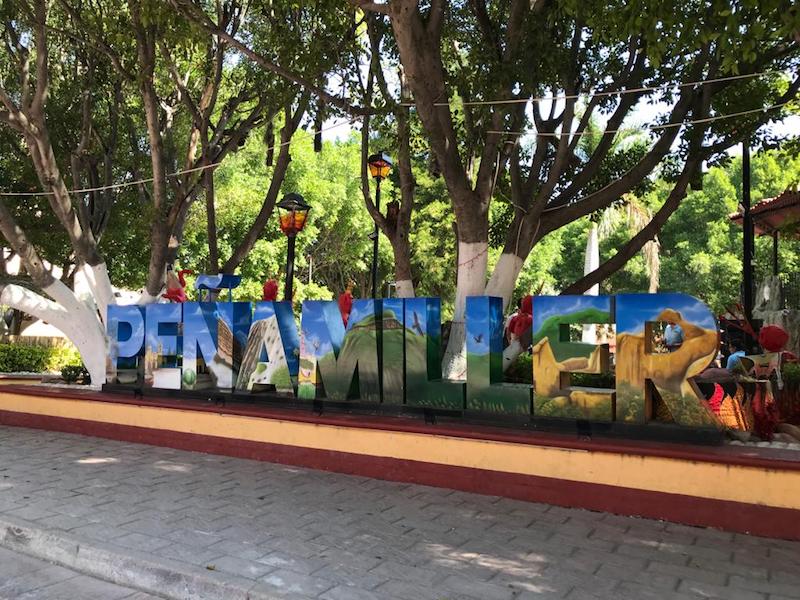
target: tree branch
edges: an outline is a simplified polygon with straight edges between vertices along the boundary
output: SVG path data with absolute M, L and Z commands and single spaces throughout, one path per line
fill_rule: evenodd
M 650 241 L 654 239 L 668 219 L 677 209 L 685 196 L 687 188 L 696 168 L 701 164 L 702 160 L 701 156 L 697 156 L 686 163 L 680 176 L 669 196 L 647 225 L 643 228 L 611 258 L 603 263 L 596 269 L 562 290 L 561 295 L 581 294 L 593 286 L 605 280 L 620 269 Z
M 293 83 L 297 84 L 333 105 L 351 114 L 363 115 L 370 109 L 352 105 L 343 99 L 324 90 L 305 77 L 272 62 L 265 57 L 238 40 L 211 20 L 192 0 L 170 0 L 171 4 L 184 16 L 202 27 L 212 34 L 223 40 L 238 50 L 261 67 Z
M 222 273 L 231 273 L 237 268 L 252 249 L 271 216 L 291 158 L 289 150 L 289 143 L 297 129 L 308 106 L 311 94 L 307 89 L 300 94 L 297 107 L 292 115 L 290 102 L 286 108 L 286 121 L 281 131 L 281 148 L 273 172 L 269 188 L 262 204 L 261 210 L 242 241 L 222 267 Z

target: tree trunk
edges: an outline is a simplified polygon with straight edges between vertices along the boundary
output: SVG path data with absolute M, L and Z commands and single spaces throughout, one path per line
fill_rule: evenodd
M 157 297 L 164 285 L 167 248 L 170 233 L 167 218 L 169 211 L 168 205 L 166 171 L 164 156 L 164 146 L 162 137 L 157 94 L 154 81 L 156 38 L 157 34 L 155 26 L 151 24 L 145 24 L 141 17 L 141 7 L 139 2 L 132 2 L 131 7 L 134 33 L 136 38 L 139 73 L 138 80 L 143 102 L 151 157 L 152 177 L 152 193 L 153 211 L 151 231 L 151 251 L 146 288 L 147 293 L 152 297 Z
M 466 379 L 466 352 L 465 313 L 466 297 L 483 295 L 486 284 L 488 242 L 466 242 L 458 241 L 458 252 L 457 279 L 454 313 L 447 346 L 443 359 L 442 372 L 445 379 Z
M 76 346 L 95 386 L 105 383 L 106 339 L 95 314 L 84 304 L 60 281 L 53 279 L 51 283 L 42 289 L 57 301 L 51 301 L 27 288 L 12 284 L 3 286 L 0 296 L 0 303 L 34 316 L 58 328 Z
M 584 275 L 587 275 L 599 268 L 600 262 L 599 245 L 598 228 L 596 223 L 592 222 L 591 227 L 589 231 L 585 253 L 584 262 Z M 599 283 L 595 283 L 584 294 L 598 296 L 599 294 Z
M 460 155 L 458 134 L 450 107 L 441 105 L 441 100 L 449 97 L 441 51 L 441 44 L 444 3 L 433 3 L 428 16 L 423 18 L 417 2 L 409 0 L 393 0 L 387 6 L 406 80 L 413 94 L 417 111 L 446 184 L 455 213 L 459 256 L 454 315 L 447 347 L 443 360 L 443 377 L 462 380 L 466 375 L 466 353 L 464 319 L 464 311 L 467 296 L 484 294 L 486 284 L 488 237 L 488 208 L 494 185 L 494 177 L 504 159 L 499 151 L 501 136 L 493 133 L 487 134 L 474 183 L 468 166 L 479 157 L 468 156 L 466 164 Z M 502 126 L 501 112 L 492 112 L 491 125 L 496 129 Z
M 411 271 L 410 254 L 410 249 L 407 237 L 403 237 L 398 234 L 394 238 L 390 240 L 392 246 L 395 259 L 395 288 L 398 297 L 405 298 L 413 298 L 415 294 Z
M 494 269 L 485 290 L 486 296 L 496 296 L 502 298 L 504 309 L 509 306 L 516 284 L 517 279 L 524 265 L 524 259 L 513 253 L 502 253 Z
M 207 169 L 203 174 L 204 181 L 207 216 L 207 230 L 209 250 L 209 272 L 216 275 L 219 271 L 219 257 L 215 202 L 214 177 L 213 169 Z
M 116 304 L 116 301 L 108 272 L 106 263 L 102 262 L 95 265 L 91 265 L 84 263 L 76 268 L 76 282 L 79 276 L 84 282 L 90 293 L 84 300 L 89 303 L 91 309 L 96 309 L 103 324 L 107 323 L 107 318 L 108 306 Z

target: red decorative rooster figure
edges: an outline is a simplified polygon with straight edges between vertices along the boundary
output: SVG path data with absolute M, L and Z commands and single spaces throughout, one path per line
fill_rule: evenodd
M 533 319 L 532 316 L 532 295 L 526 295 L 522 300 L 519 313 L 510 320 L 508 325 L 508 329 L 511 339 L 520 339 L 526 331 L 531 327 Z
M 352 282 L 347 285 L 345 292 L 340 295 L 338 299 L 338 304 L 344 325 L 346 327 L 348 322 L 350 313 L 352 308 L 353 298 L 352 292 L 353 286 Z
M 277 301 L 278 286 L 277 282 L 273 279 L 269 279 L 264 283 L 263 288 L 262 301 Z
M 178 271 L 177 278 L 171 266 L 167 270 L 167 274 L 166 293 L 162 297 L 173 302 L 183 303 L 188 301 L 185 291 L 186 282 L 185 277 L 186 274 L 193 274 L 193 271 L 189 269 L 183 269 Z

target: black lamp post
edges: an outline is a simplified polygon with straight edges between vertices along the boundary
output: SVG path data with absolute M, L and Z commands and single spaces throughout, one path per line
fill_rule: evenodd
M 380 199 L 381 181 L 388 176 L 392 166 L 392 162 L 387 153 L 381 152 L 369 156 L 367 160 L 371 176 L 376 180 L 376 199 L 375 204 L 378 211 L 380 210 Z M 377 276 L 378 260 L 379 238 L 379 232 L 377 222 L 370 237 L 373 241 L 372 276 L 372 297 L 377 299 Z
M 742 299 L 745 316 L 748 320 L 752 320 L 753 298 L 753 266 L 754 244 L 754 230 L 751 209 L 751 181 L 749 140 L 745 140 L 742 144 L 742 193 L 743 215 L 743 288 Z
M 304 228 L 310 208 L 301 195 L 296 193 L 286 194 L 278 204 L 280 224 L 281 231 L 288 237 L 288 243 L 284 300 L 292 301 L 293 295 L 293 284 L 296 234 Z

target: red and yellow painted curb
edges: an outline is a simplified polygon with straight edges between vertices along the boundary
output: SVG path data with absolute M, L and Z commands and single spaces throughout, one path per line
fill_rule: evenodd
M 70 397 L 62 393 L 7 386 L 0 391 L 0 424 L 42 428 L 270 461 L 400 481 L 406 481 L 541 502 L 642 516 L 800 540 L 800 460 L 791 460 L 789 453 L 775 461 L 752 451 L 660 444 L 581 442 L 561 436 L 499 431 L 495 428 L 423 426 L 417 421 L 393 417 L 318 417 L 292 410 L 247 408 L 242 410 L 192 406 L 184 402 L 131 401 L 100 393 Z

